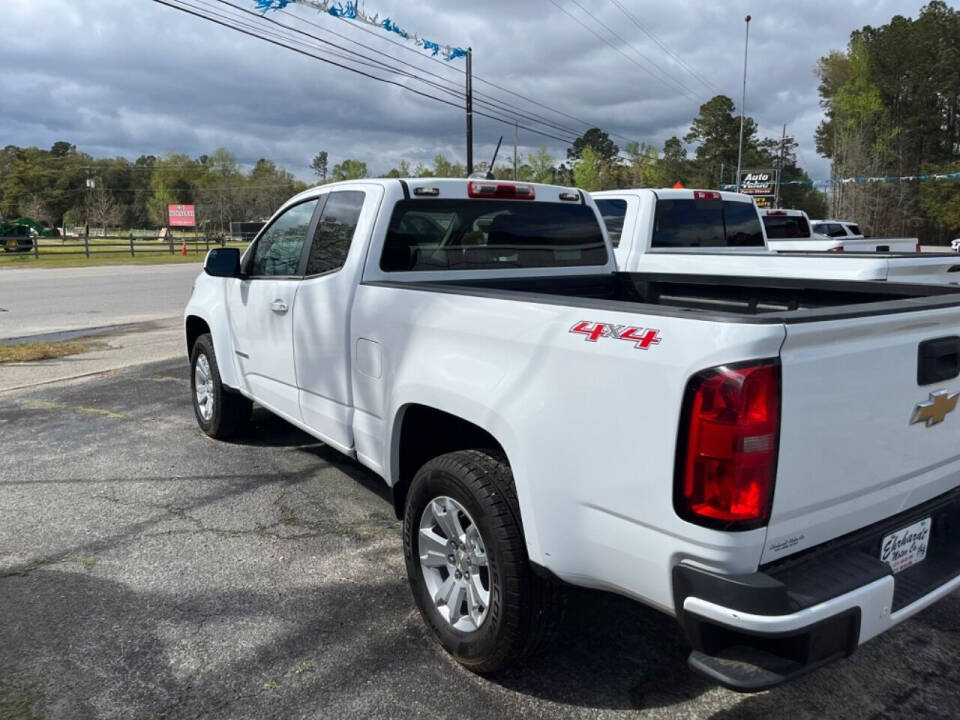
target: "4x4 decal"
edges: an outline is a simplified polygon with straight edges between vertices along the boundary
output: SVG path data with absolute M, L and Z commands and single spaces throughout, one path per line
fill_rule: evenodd
M 633 342 L 636 349 L 648 350 L 651 345 L 656 345 L 661 343 L 658 329 L 631 326 L 608 323 L 600 323 L 588 321 L 580 321 L 570 329 L 569 333 L 584 334 L 587 342 L 596 342 L 602 337 Z

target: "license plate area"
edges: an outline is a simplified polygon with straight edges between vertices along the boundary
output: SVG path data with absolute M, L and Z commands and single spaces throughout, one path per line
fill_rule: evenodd
M 880 550 L 880 559 L 889 565 L 894 575 L 924 560 L 926 556 L 931 534 L 932 519 L 928 517 L 906 527 L 902 528 L 883 537 Z

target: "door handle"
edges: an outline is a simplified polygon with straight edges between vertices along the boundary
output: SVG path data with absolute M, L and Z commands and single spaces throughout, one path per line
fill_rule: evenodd
M 288 305 L 284 301 L 280 299 L 275 299 L 271 304 L 271 310 L 276 313 L 280 314 L 284 314 L 289 310 Z

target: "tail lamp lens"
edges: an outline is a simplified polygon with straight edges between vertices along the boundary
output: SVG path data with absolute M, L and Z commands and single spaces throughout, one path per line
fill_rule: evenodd
M 844 249 L 842 245 L 838 245 L 840 246 L 833 247 L 828 249 L 827 251 L 830 252 L 844 252 Z
M 773 491 L 779 438 L 780 366 L 776 360 L 746 367 L 719 367 L 698 374 L 690 380 L 685 396 L 680 453 L 678 454 L 675 505 L 680 516 L 697 524 L 731 530 L 745 530 L 762 526 L 768 522 Z

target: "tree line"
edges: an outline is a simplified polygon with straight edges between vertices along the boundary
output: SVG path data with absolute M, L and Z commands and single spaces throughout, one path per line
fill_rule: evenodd
M 847 48 L 820 58 L 816 70 L 820 80 L 819 91 L 825 116 L 816 133 L 817 151 L 832 161 L 832 173 L 835 178 L 864 178 L 864 182 L 848 182 L 835 185 L 831 194 L 831 215 L 860 221 L 878 235 L 916 235 L 943 243 L 960 233 L 960 179 L 938 179 L 885 182 L 866 178 L 909 177 L 958 172 L 960 149 L 960 13 L 938 0 L 923 6 L 915 20 L 898 15 L 880 27 L 866 26 L 852 33 Z

